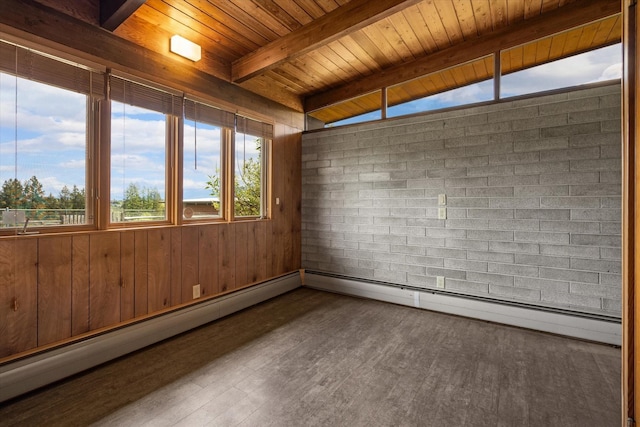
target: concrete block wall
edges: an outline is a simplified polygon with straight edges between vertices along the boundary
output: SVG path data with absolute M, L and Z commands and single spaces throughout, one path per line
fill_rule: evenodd
M 438 276 L 443 276 L 446 291 L 616 316 L 621 313 L 621 99 L 619 83 L 487 105 L 353 126 L 309 132 L 303 135 L 302 268 L 404 285 L 436 289 Z M 439 194 L 445 194 L 447 219 L 438 219 Z

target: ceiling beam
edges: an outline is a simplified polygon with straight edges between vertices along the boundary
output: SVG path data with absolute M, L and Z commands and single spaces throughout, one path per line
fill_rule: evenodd
M 144 4 L 146 0 L 100 0 L 100 26 L 110 31 L 114 31 L 116 29 L 132 14 L 143 4 Z
M 317 94 L 309 96 L 305 99 L 305 111 L 309 112 L 386 87 L 407 81 L 488 55 L 566 30 L 581 25 L 619 13 L 621 9 L 621 0 L 598 0 L 596 1 L 578 1 L 539 16 L 482 36 L 462 42 L 457 45 L 431 54 L 411 62 L 388 68 L 375 74 Z
M 232 82 L 241 83 L 259 74 L 277 67 L 284 62 L 300 56 L 403 10 L 421 1 L 421 0 L 354 0 L 328 13 L 308 24 L 280 38 L 233 62 L 232 67 Z

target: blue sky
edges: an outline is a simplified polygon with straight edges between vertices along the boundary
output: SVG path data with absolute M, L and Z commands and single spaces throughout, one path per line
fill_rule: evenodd
M 16 78 L 0 72 L 0 184 L 16 176 L 16 141 L 18 146 L 17 167 L 17 178 L 24 181 L 33 175 L 37 176 L 47 193 L 57 196 L 65 184 L 70 188 L 75 184 L 84 188 L 85 160 L 86 97 L 82 95 L 22 79 L 17 79 L 18 90 L 17 117 L 14 113 L 16 106 Z M 121 199 L 124 189 L 133 181 L 141 187 L 156 188 L 164 196 L 165 153 L 165 121 L 163 115 L 135 107 L 114 103 L 112 134 L 112 199 Z M 621 45 L 619 44 L 502 77 L 503 97 L 617 78 L 621 75 Z M 197 123 L 197 144 L 194 143 L 194 123 L 186 121 L 184 131 L 184 199 L 210 197 L 209 191 L 203 185 L 220 164 L 220 133 L 217 128 Z M 488 81 L 440 94 L 390 109 L 389 116 L 402 115 L 491 99 L 493 95 L 492 81 Z M 257 156 L 254 145 L 247 143 L 247 156 Z M 366 120 L 380 119 L 377 112 L 364 116 Z M 362 116 L 350 119 L 344 123 L 364 121 Z M 238 134 L 237 141 L 244 142 L 244 135 Z M 195 145 L 197 145 L 197 169 L 195 165 Z M 127 136 L 123 138 L 123 125 Z

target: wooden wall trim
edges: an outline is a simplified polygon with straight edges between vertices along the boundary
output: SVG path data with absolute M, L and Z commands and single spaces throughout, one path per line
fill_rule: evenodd
M 621 379 L 622 389 L 621 417 L 623 426 L 627 426 L 627 420 L 633 420 L 639 412 L 636 396 L 637 381 L 636 377 L 637 367 L 637 346 L 639 329 L 637 328 L 636 309 L 639 295 L 635 292 L 635 282 L 640 264 L 636 262 L 637 247 L 640 241 L 637 237 L 638 221 L 636 215 L 639 196 L 635 183 L 638 163 L 636 145 L 639 132 L 636 118 L 638 97 L 640 88 L 636 62 L 637 58 L 637 44 L 639 35 L 637 30 L 638 10 L 636 4 L 623 4 L 623 44 L 624 66 L 622 115 L 623 143 L 622 212 L 623 238 L 622 245 L 623 289 L 622 312 L 623 331 Z

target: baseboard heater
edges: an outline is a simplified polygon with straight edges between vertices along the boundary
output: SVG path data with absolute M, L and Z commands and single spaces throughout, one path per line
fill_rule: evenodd
M 539 306 L 528 304 L 482 297 L 476 297 L 438 290 L 404 286 L 370 280 L 366 280 L 327 273 L 307 270 L 304 274 L 304 285 L 311 288 L 394 303 L 515 326 L 619 346 L 622 341 L 621 319 L 614 317 Z
M 294 272 L 236 292 L 125 327 L 75 343 L 1 365 L 0 370 L 0 403 L 7 400 L 137 350 L 171 337 L 287 292 L 301 286 L 300 272 Z

